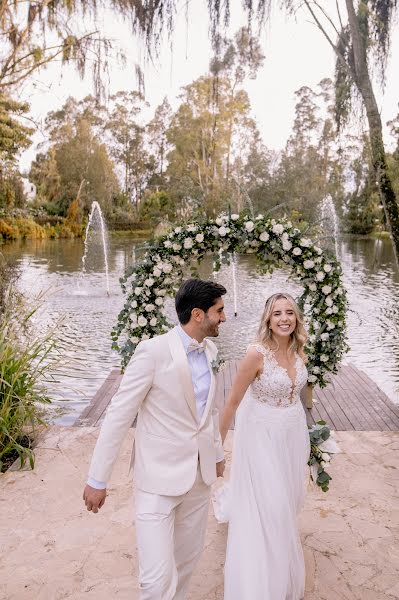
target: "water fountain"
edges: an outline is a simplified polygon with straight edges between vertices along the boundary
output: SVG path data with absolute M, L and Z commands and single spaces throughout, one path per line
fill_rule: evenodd
M 108 259 L 107 248 L 107 231 L 101 208 L 98 202 L 94 201 L 91 206 L 88 222 L 86 229 L 84 243 L 84 253 L 82 259 L 82 272 L 86 273 L 86 265 L 89 247 L 89 239 L 90 231 L 97 226 L 100 233 L 101 238 L 105 269 L 106 281 L 106 287 L 107 295 L 110 296 L 109 281 Z
M 338 250 L 339 222 L 338 217 L 335 208 L 331 195 L 327 195 L 321 202 L 321 219 L 323 231 L 334 241 L 335 252 L 337 259 L 339 255 Z

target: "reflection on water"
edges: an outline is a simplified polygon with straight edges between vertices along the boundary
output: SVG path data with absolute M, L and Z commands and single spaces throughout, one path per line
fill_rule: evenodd
M 110 297 L 106 293 L 103 259 L 100 253 L 91 257 L 89 268 L 83 278 L 81 271 L 83 244 L 81 240 L 40 240 L 2 246 L 2 252 L 17 260 L 22 270 L 21 287 L 31 296 L 47 289 L 46 300 L 40 315 L 47 323 L 58 323 L 59 347 L 62 359 L 49 390 L 57 407 L 68 407 L 64 414 L 55 421 L 61 424 L 71 424 L 87 404 L 113 368 L 119 365 L 119 357 L 111 348 L 110 333 L 123 302 L 119 281 L 125 269 L 132 261 L 132 249 L 137 246 L 135 240 L 110 236 L 109 245 Z M 394 401 L 399 402 L 399 278 L 389 241 L 345 239 L 339 243 L 339 255 L 343 265 L 345 282 L 349 297 L 348 332 L 351 349 L 345 360 L 364 370 Z M 301 291 L 300 285 L 290 278 L 290 272 L 282 269 L 277 270 L 270 276 L 256 273 L 254 256 L 241 256 L 237 263 L 238 317 L 234 317 L 231 266 L 224 266 L 215 278 L 229 290 L 226 299 L 227 322 L 222 325 L 218 343 L 221 355 L 227 359 L 241 356 L 255 335 L 265 299 L 274 292 L 284 290 L 297 297 Z M 201 267 L 201 276 L 211 277 L 211 261 L 206 261 Z M 168 300 L 167 310 L 171 320 L 175 321 L 173 301 Z

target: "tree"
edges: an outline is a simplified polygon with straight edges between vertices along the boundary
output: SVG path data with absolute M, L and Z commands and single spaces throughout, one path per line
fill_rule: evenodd
M 304 5 L 336 54 L 336 113 L 338 124 L 343 123 L 348 118 L 355 93 L 359 94 L 365 107 L 369 129 L 369 133 L 373 171 L 378 184 L 379 195 L 385 212 L 386 222 L 391 234 L 397 260 L 399 256 L 399 211 L 398 200 L 394 191 L 387 163 L 382 131 L 382 124 L 370 73 L 370 63 L 374 60 L 383 79 L 388 55 L 392 20 L 397 4 L 396 0 L 360 0 L 355 4 L 354 0 L 345 0 L 348 24 L 344 25 L 338 8 L 338 25 L 334 24 L 333 19 L 318 2 L 305 0 Z M 337 40 L 333 40 L 327 29 L 332 26 Z M 292 8 L 294 0 L 286 0 L 286 5 Z
M 111 211 L 113 199 L 119 192 L 119 185 L 115 172 L 114 165 L 108 155 L 105 144 L 101 143 L 99 137 L 95 132 L 100 120 L 91 100 L 87 98 L 80 103 L 70 97 L 60 110 L 49 113 L 46 119 L 46 126 L 49 135 L 50 147 L 48 152 L 38 158 L 32 166 L 31 177 L 38 184 L 40 192 L 52 203 L 56 211 L 65 216 L 70 205 L 78 196 L 81 207 L 87 212 L 91 204 L 94 200 L 98 201 L 105 212 Z M 100 113 L 103 107 L 99 107 Z
M 171 149 L 170 145 L 168 141 L 167 133 L 171 123 L 172 111 L 170 104 L 166 96 L 162 103 L 157 107 L 153 118 L 146 127 L 147 141 L 150 152 L 154 160 L 154 171 L 148 183 L 149 187 L 157 191 L 161 188 L 165 187 L 166 183 L 165 174 L 167 161 L 166 158 L 168 153 Z
M 9 208 L 16 206 L 22 206 L 24 201 L 24 194 L 21 181 L 16 166 L 16 160 L 20 152 L 31 145 L 30 135 L 34 131 L 21 123 L 20 118 L 25 115 L 29 108 L 28 103 L 21 103 L 13 100 L 4 94 L 0 94 L 0 205 Z
M 210 74 L 202 76 L 192 83 L 184 87 L 180 96 L 181 104 L 172 117 L 170 126 L 167 132 L 167 139 L 172 148 L 167 156 L 168 164 L 166 174 L 168 188 L 180 207 L 187 205 L 196 206 L 199 212 L 204 211 L 213 214 L 223 209 L 227 209 L 227 204 L 243 205 L 241 186 L 239 181 L 242 171 L 242 167 L 251 151 L 252 143 L 257 130 L 254 122 L 250 117 L 250 104 L 248 95 L 240 86 L 246 76 L 254 76 L 263 59 L 258 45 L 248 34 L 247 30 L 240 30 L 233 40 L 219 40 L 218 52 L 210 63 Z M 249 59 L 251 43 L 254 48 L 253 61 Z
M 64 63 L 74 63 L 80 75 L 84 74 L 88 63 L 92 66 L 93 80 L 97 95 L 103 91 L 104 86 L 103 77 L 109 54 L 114 49 L 112 41 L 101 35 L 97 25 L 98 11 L 104 9 L 104 4 L 94 0 L 37 0 L 33 2 L 17 2 L 13 0 L 0 0 L 0 32 L 2 43 L 0 54 L 0 91 L 12 91 L 25 79 L 54 60 L 60 60 Z M 156 10 L 156 6 L 146 8 L 137 0 L 110 0 L 106 6 L 123 18 L 131 22 L 134 33 L 141 36 L 146 29 L 151 10 Z M 119 51 L 119 58 L 124 58 Z
M 124 192 L 129 202 L 137 206 L 140 202 L 148 182 L 154 170 L 154 163 L 145 143 L 145 129 L 137 119 L 142 109 L 146 104 L 143 97 L 138 92 L 129 92 L 121 91 L 111 97 L 113 108 L 110 112 L 104 129 L 109 132 L 111 153 L 122 174 Z

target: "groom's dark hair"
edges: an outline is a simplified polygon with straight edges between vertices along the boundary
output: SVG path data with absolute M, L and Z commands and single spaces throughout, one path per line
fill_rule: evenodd
M 199 308 L 206 313 L 210 307 L 214 304 L 217 299 L 227 293 L 226 288 L 220 284 L 215 282 L 192 278 L 183 282 L 178 291 L 175 298 L 175 306 L 179 322 L 183 325 L 189 322 L 191 317 L 191 313 L 194 308 Z

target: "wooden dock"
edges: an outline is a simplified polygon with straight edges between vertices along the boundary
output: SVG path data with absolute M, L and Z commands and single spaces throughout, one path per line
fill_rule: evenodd
M 340 431 L 399 431 L 399 406 L 393 404 L 383 391 L 362 371 L 351 365 L 340 367 L 338 374 L 333 376 L 330 384 L 324 390 L 317 387 L 313 390 L 314 403 L 312 409 L 306 409 L 308 425 L 320 420 L 326 421 L 332 429 Z M 101 423 L 110 400 L 119 387 L 121 376 L 119 370 L 113 370 L 95 395 L 90 404 L 83 412 L 75 422 L 74 426 L 97 426 Z M 237 361 L 230 361 L 225 369 L 217 375 L 216 404 L 221 412 L 232 384 L 237 367 Z

